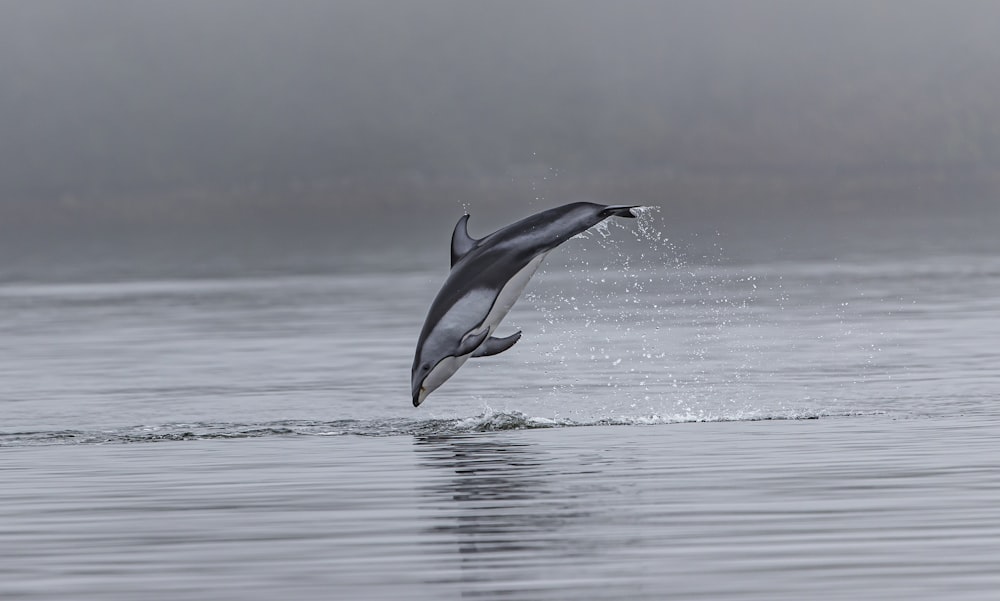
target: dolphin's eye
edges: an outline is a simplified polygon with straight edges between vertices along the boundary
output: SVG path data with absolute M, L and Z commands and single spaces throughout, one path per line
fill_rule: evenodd
M 428 363 L 426 363 L 421 366 L 421 370 L 424 371 L 428 371 L 430 368 L 430 364 Z

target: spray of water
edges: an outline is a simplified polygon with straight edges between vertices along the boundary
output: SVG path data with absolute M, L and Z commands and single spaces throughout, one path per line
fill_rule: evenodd
M 582 240 L 541 274 L 540 283 L 526 297 L 544 319 L 544 327 L 558 336 L 541 336 L 534 349 L 543 357 L 546 368 L 573 376 L 541 391 L 539 403 L 549 407 L 573 407 L 573 419 L 633 419 L 641 415 L 653 421 L 749 418 L 764 413 L 774 416 L 776 407 L 761 408 L 759 387 L 753 385 L 760 380 L 757 322 L 752 306 L 762 292 L 754 275 L 734 275 L 732 270 L 719 268 L 724 256 L 716 243 L 714 256 L 702 256 L 694 262 L 668 238 L 660 223 L 658 207 L 637 209 L 637 220 L 608 220 L 578 236 Z

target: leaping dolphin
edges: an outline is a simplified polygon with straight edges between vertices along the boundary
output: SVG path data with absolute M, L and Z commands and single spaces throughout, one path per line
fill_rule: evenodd
M 468 213 L 460 218 L 454 230 L 451 246 L 451 272 L 430 307 L 417 344 L 411 375 L 413 406 L 418 407 L 429 394 L 450 378 L 469 358 L 495 355 L 512 347 L 521 337 L 521 331 L 504 338 L 491 337 L 498 325 L 507 314 L 548 252 L 567 240 L 612 216 L 633 218 L 636 205 L 602 205 L 585 202 L 577 202 L 544 211 L 507 226 L 481 239 L 472 238 L 467 231 Z

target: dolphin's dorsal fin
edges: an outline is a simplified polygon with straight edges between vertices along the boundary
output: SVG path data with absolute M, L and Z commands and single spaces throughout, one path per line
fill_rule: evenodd
M 473 353 L 472 357 L 482 357 L 495 355 L 507 350 L 513 346 L 520 338 L 523 332 L 518 331 L 514 334 L 504 338 L 490 337 Z
M 473 238 L 468 234 L 467 225 L 470 215 L 465 213 L 459 220 L 454 229 L 451 245 L 451 266 L 453 266 L 478 244 L 479 240 Z

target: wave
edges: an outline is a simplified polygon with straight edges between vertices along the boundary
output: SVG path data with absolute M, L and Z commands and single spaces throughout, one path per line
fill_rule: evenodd
M 698 414 L 619 416 L 580 421 L 567 418 L 533 417 L 517 411 L 497 411 L 488 409 L 479 415 L 461 418 L 417 419 L 393 418 L 388 419 L 323 421 L 291 420 L 262 423 L 181 423 L 152 426 L 135 426 L 115 429 L 0 432 L 0 447 L 90 444 L 124 444 L 174 441 L 313 436 L 361 436 L 365 437 L 466 435 L 478 433 L 549 428 L 610 426 L 647 426 L 699 422 L 732 422 L 809 420 L 830 417 L 843 417 L 880 414 L 878 412 L 824 413 L 784 413 L 768 414 L 746 413 L 715 416 Z

